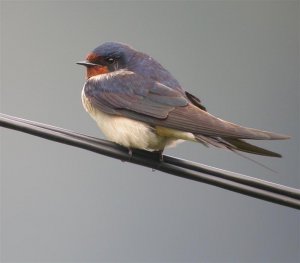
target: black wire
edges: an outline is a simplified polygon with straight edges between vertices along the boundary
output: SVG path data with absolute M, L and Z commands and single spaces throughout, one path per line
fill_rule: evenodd
M 243 194 L 293 208 L 300 209 L 300 190 L 266 181 L 254 178 L 244 175 L 227 171 L 201 164 L 164 155 L 164 162 L 159 161 L 158 155 L 145 151 L 139 150 L 135 150 L 132 156 L 130 156 L 127 149 L 108 141 L 103 140 L 57 127 L 11 116 L 0 113 L 0 126 L 16 130 L 51 140 L 81 148 L 108 156 L 140 165 L 188 179 L 205 183 Z
M 263 189 L 268 189 L 274 192 L 287 195 L 288 196 L 295 197 L 300 199 L 300 191 L 296 189 L 265 181 L 244 175 L 224 170 L 206 165 L 184 160 L 175 158 L 170 156 L 164 156 L 164 161 L 167 163 L 173 164 L 184 168 L 213 175 L 233 181 L 241 183 Z M 86 135 L 78 133 L 61 128 L 28 120 L 22 119 L 17 117 L 0 114 L 2 116 L 9 119 L 18 121 L 54 131 L 58 131 L 66 135 L 75 137 L 80 139 L 84 138 L 89 141 L 104 144 L 112 147 L 117 146 L 110 142 Z

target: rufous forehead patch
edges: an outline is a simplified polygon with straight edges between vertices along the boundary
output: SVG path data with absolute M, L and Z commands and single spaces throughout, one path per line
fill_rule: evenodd
M 94 53 L 89 53 L 86 58 L 87 61 L 97 64 L 97 62 L 100 62 L 101 61 L 101 57 L 98 55 Z

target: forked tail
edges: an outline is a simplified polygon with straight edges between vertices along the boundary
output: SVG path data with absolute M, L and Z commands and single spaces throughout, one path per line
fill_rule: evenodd
M 273 157 L 281 157 L 281 155 L 272 151 L 256 146 L 246 142 L 245 141 L 241 139 L 231 138 L 209 137 L 201 135 L 195 135 L 196 140 L 201 143 L 206 145 L 207 146 L 212 145 L 216 147 L 221 148 L 228 149 L 234 151 L 238 151 L 259 155 Z

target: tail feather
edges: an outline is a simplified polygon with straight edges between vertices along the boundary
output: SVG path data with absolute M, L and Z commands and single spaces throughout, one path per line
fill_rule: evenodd
M 234 145 L 236 150 L 249 153 L 254 154 L 272 157 L 282 157 L 281 155 L 272 151 L 262 148 L 246 142 L 240 139 L 224 138 L 225 141 L 232 145 Z
M 197 141 L 207 145 L 212 145 L 219 148 L 223 148 L 235 151 L 239 151 L 258 155 L 273 157 L 281 157 L 281 155 L 277 153 L 268 150 L 251 144 L 244 141 L 240 139 L 232 138 L 231 138 L 209 137 L 197 134 L 194 135 Z

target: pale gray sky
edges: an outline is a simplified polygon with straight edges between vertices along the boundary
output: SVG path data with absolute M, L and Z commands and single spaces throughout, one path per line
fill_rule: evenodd
M 1 1 L 1 112 L 58 126 L 99 137 L 103 136 L 81 105 L 80 96 L 84 80 L 84 69 L 74 63 L 100 44 L 107 41 L 122 41 L 151 55 L 172 72 L 185 89 L 199 97 L 210 112 L 222 118 L 247 126 L 292 135 L 292 140 L 256 143 L 282 154 L 282 159 L 251 156 L 279 173 L 273 173 L 232 153 L 217 149 L 207 149 L 199 144 L 185 143 L 166 151 L 167 154 L 226 169 L 297 188 L 300 188 L 299 169 L 299 69 L 299 1 L 211 1 L 190 2 L 80 1 Z M 81 150 L 1 128 L 1 262 L 299 262 L 300 230 L 300 216 L 298 211 L 200 183 L 190 181 Z

